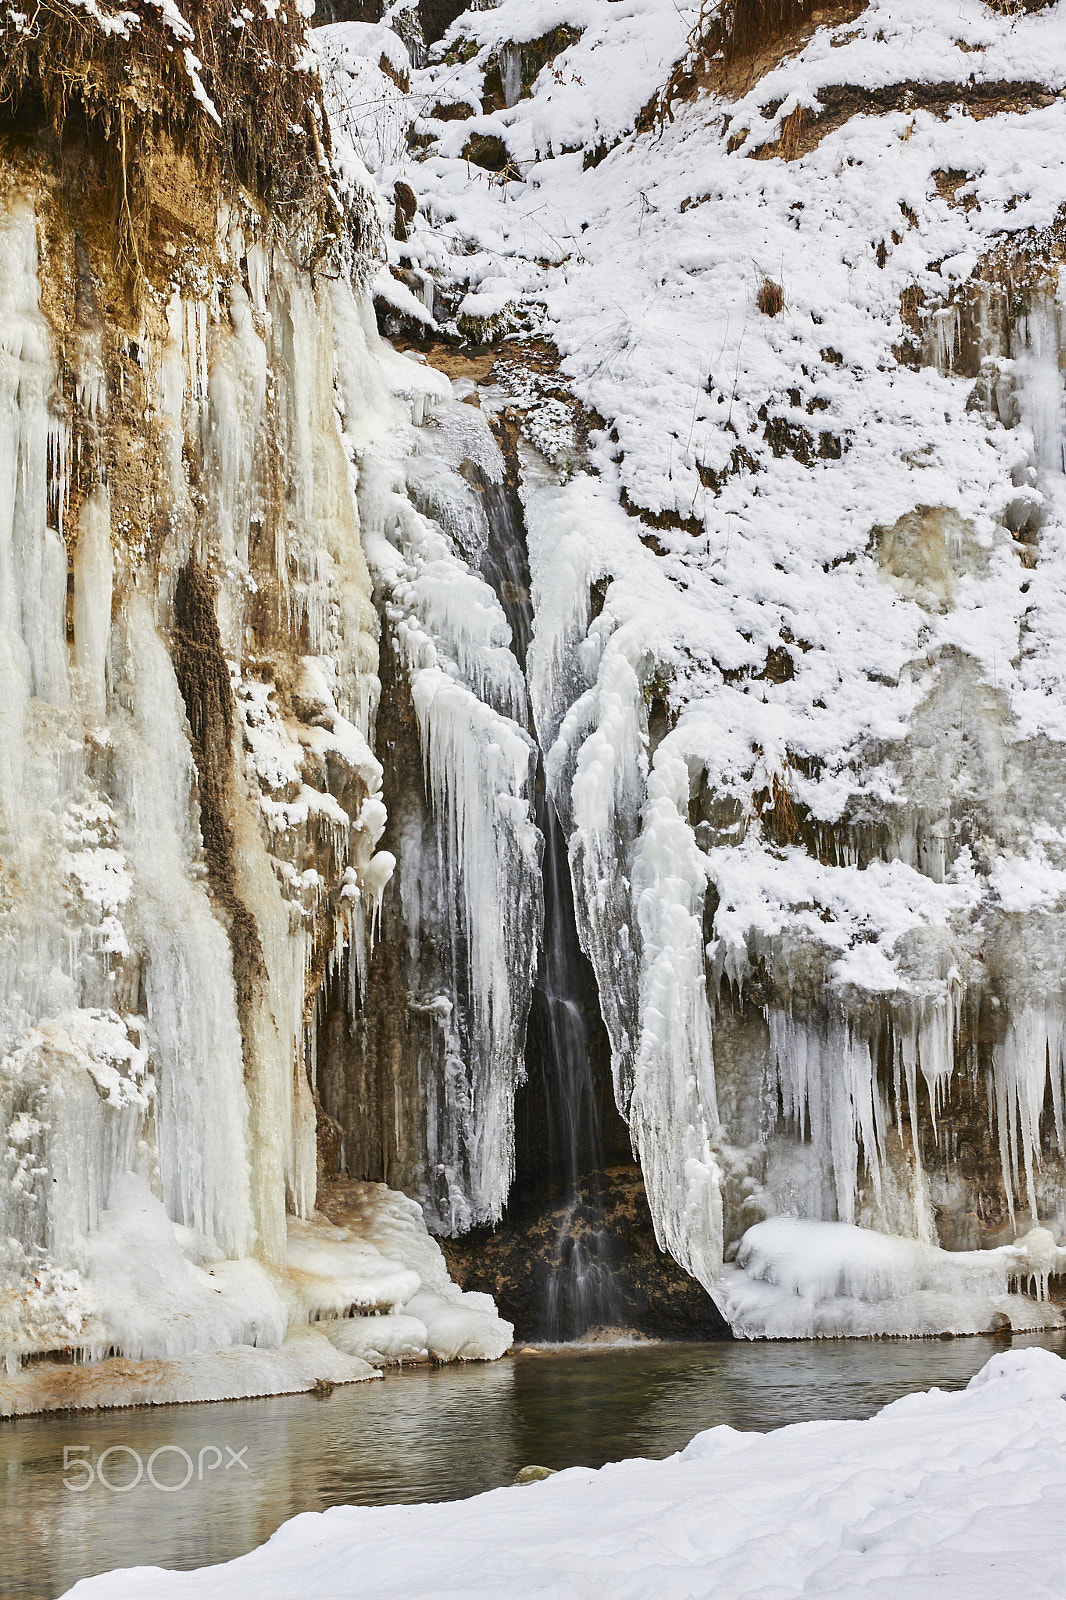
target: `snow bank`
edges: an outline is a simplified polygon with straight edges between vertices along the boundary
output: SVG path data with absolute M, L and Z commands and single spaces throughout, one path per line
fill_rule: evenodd
M 1066 1421 L 1066 1362 L 1044 1349 L 996 1355 L 962 1392 L 907 1395 L 866 1422 L 807 1422 L 762 1435 L 720 1427 L 698 1435 L 685 1450 L 661 1463 L 630 1459 L 593 1471 L 576 1467 L 535 1484 L 497 1490 L 460 1503 L 382 1508 L 340 1507 L 294 1518 L 260 1549 L 224 1566 L 185 1574 L 142 1568 L 84 1580 L 69 1592 L 79 1600 L 140 1600 L 140 1596 L 278 1600 L 322 1600 L 349 1591 L 356 1570 L 360 1589 L 380 1600 L 463 1595 L 467 1600 L 618 1595 L 630 1600 L 679 1600 L 713 1593 L 715 1600 L 857 1600 L 916 1600 L 935 1594 L 946 1600 L 1001 1600 L 1006 1592 L 1059 1596 L 1066 1555 L 1066 1475 L 1061 1444 Z
M 1063 1316 L 1059 1307 L 1010 1290 L 1038 1279 L 1046 1293 L 1046 1273 L 1062 1271 L 1066 1258 L 1046 1229 L 1036 1229 L 1016 1244 L 981 1251 L 945 1251 L 934 1245 L 845 1224 L 777 1217 L 751 1227 L 740 1242 L 735 1267 L 727 1269 L 716 1293 L 733 1330 L 741 1336 L 787 1338 L 898 1335 L 973 1334 L 991 1331 L 1006 1317 L 1015 1330 L 1062 1326 Z

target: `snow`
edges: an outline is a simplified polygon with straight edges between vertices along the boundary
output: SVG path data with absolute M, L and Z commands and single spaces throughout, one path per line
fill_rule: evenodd
M 722 1426 L 697 1435 L 685 1449 L 664 1461 L 626 1460 L 599 1469 L 573 1468 L 536 1483 L 504 1488 L 457 1503 L 381 1508 L 340 1507 L 288 1521 L 263 1547 L 231 1563 L 186 1574 L 144 1567 L 83 1580 L 68 1593 L 77 1600 L 122 1600 L 143 1595 L 287 1599 L 296 1591 L 312 1600 L 344 1592 L 357 1566 L 360 1586 L 383 1600 L 413 1595 L 491 1597 L 626 1595 L 631 1600 L 673 1600 L 713 1592 L 717 1600 L 789 1600 L 801 1596 L 911 1600 L 934 1592 L 948 1600 L 1000 1600 L 1009 1587 L 1047 1598 L 1061 1593 L 1066 1495 L 1060 1438 L 1066 1421 L 1066 1365 L 1043 1348 L 995 1355 L 962 1393 L 931 1391 L 899 1399 L 870 1420 L 805 1422 L 760 1435 Z
M 1059 5 L 1008 17 L 977 0 L 873 0 L 852 24 L 813 28 L 758 81 L 706 89 L 639 133 L 635 123 L 682 56 L 698 10 L 665 0 L 587 0 L 580 7 L 506 2 L 459 18 L 427 67 L 412 72 L 407 114 L 421 148 L 377 169 L 383 193 L 401 178 L 419 197 L 411 239 L 389 246 L 393 263 L 434 278 L 437 322 L 500 312 L 559 349 L 565 414 L 591 417 L 587 463 L 524 464 L 536 631 L 530 656 L 532 709 L 554 803 L 568 827 L 582 941 L 592 957 L 612 1046 L 616 1096 L 640 1153 L 659 1240 L 710 1287 L 756 1211 L 936 1238 L 914 1092 L 924 1081 L 933 1124 L 951 1084 L 979 1069 L 972 1041 L 979 1007 L 1004 1010 L 988 1066 L 1007 1208 L 1063 1228 L 1063 1172 L 1044 1102 L 1063 1103 L 1061 997 L 1066 981 L 1059 790 L 1063 742 L 1064 308 L 1054 265 L 1038 271 L 1013 326 L 995 296 L 1012 248 L 1040 251 L 1066 200 L 1066 40 Z M 793 110 L 831 105 L 835 85 L 854 89 L 854 111 L 790 162 L 770 150 Z M 516 405 L 528 440 L 544 445 L 543 403 L 500 369 L 494 403 Z M 515 61 L 562 23 L 576 31 L 521 94 Z M 462 155 L 472 133 L 504 141 L 508 170 L 488 173 Z M 938 1179 L 941 1224 L 967 1230 L 973 1205 Z M 863 91 L 912 84 L 900 110 L 864 111 Z M 755 302 L 763 276 L 783 285 L 783 312 L 764 317 Z M 922 85 L 958 84 L 944 113 L 922 105 Z M 508 104 L 485 110 L 486 71 L 499 66 Z M 469 119 L 434 118 L 436 104 L 470 107 Z M 969 109 L 966 98 L 992 84 L 1000 98 Z
M 727 1268 L 721 1292 L 723 1309 L 735 1332 L 744 1337 L 798 1338 L 885 1335 L 969 1334 L 989 1331 L 1005 1315 L 1016 1330 L 1061 1326 L 1063 1318 L 1058 1306 L 1036 1304 L 1011 1286 L 1025 1286 L 1035 1272 L 1060 1271 L 1066 1259 L 1047 1230 L 1033 1230 L 1031 1259 L 1027 1241 L 990 1250 L 946 1251 L 915 1239 L 899 1238 L 848 1224 L 779 1217 L 759 1223 L 745 1233 L 737 1251 L 735 1268 Z
M 410 60 L 406 49 L 395 31 L 384 24 L 350 23 L 317 28 L 314 37 L 327 92 L 325 102 L 331 123 L 341 127 L 366 168 L 373 173 L 401 158 L 406 139 L 404 116 L 405 97 L 396 80 L 404 81 L 410 73 Z M 392 71 L 381 70 L 384 62 Z

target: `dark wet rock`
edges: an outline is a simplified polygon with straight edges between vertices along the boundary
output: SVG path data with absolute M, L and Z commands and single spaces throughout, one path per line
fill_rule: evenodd
M 552 1275 L 575 1247 L 589 1246 L 594 1239 L 601 1264 L 610 1270 L 611 1310 L 609 1318 L 596 1319 L 649 1337 L 694 1340 L 731 1338 L 728 1326 L 708 1293 L 657 1247 L 640 1170 L 629 1163 L 583 1178 L 572 1201 L 558 1198 L 513 1210 L 496 1229 L 480 1229 L 461 1238 L 440 1240 L 452 1276 L 463 1288 L 492 1293 L 501 1315 L 514 1323 L 518 1341 L 556 1336 L 550 1316 Z M 578 1336 L 596 1323 L 570 1328 L 567 1336 Z
M 475 133 L 467 141 L 462 150 L 462 155 L 464 159 L 486 170 L 500 172 L 506 168 L 509 158 L 509 152 L 503 139 L 496 135 Z

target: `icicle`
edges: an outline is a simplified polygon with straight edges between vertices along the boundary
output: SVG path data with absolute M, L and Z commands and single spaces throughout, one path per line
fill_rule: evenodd
M 132 680 L 133 712 L 114 740 L 129 825 L 124 842 L 143 889 L 142 932 L 147 958 L 144 980 L 149 1016 L 159 1060 L 158 1142 L 162 1192 L 171 1216 L 217 1239 L 229 1255 L 248 1255 L 253 1242 L 242 1046 L 236 1014 L 230 946 L 201 889 L 192 886 L 189 870 L 197 848 L 192 830 L 191 797 L 194 773 L 185 733 L 185 712 L 169 658 L 142 596 L 134 593 L 127 604 L 127 677 Z
M 85 498 L 80 517 L 80 530 L 74 558 L 74 607 L 75 663 L 82 679 L 89 705 L 97 716 L 103 716 L 105 697 L 105 668 L 111 624 L 113 569 L 110 500 L 106 489 L 99 485 Z
M 254 329 L 250 308 L 243 288 L 234 282 L 229 289 L 229 328 L 221 329 L 214 339 L 204 414 L 204 479 L 215 524 L 215 533 L 222 555 L 247 567 L 251 517 L 256 501 L 256 464 L 263 447 L 263 429 L 267 384 L 267 350 Z
M 958 347 L 960 335 L 960 318 L 958 306 L 950 305 L 932 313 L 930 324 L 930 336 L 933 363 L 941 374 L 949 375 L 953 372 L 956 351 Z
M 461 924 L 468 951 L 470 998 L 469 1123 L 460 1106 L 453 1107 L 471 1142 L 471 1199 L 474 1220 L 498 1220 L 513 1173 L 513 1090 L 521 1070 L 522 1006 L 532 987 L 537 950 L 539 838 L 530 819 L 528 795 L 533 763 L 533 741 L 515 724 L 504 719 L 435 666 L 412 669 L 411 693 L 418 719 L 429 790 L 440 825 L 440 868 L 448 905 L 462 909 Z
M 1066 472 L 1066 394 L 1061 363 L 1064 342 L 1061 329 L 1062 312 L 1054 292 L 1034 289 L 1028 314 L 1020 320 L 1012 344 L 1016 373 L 1016 394 L 1022 417 L 1032 431 L 1037 471 L 1059 477 Z
M 810 1140 L 821 1165 L 832 1171 L 836 1217 L 848 1223 L 854 1220 L 861 1151 L 879 1195 L 883 1157 L 883 1118 L 869 1044 L 851 1032 L 844 1017 L 837 1013 L 804 1021 L 774 1007 L 768 1012 L 772 1052 L 786 1116 L 793 1117 L 801 1128 L 805 1106 Z
M 671 746 L 680 739 L 670 735 L 656 751 L 633 869 L 633 894 L 642 932 L 641 1031 L 629 1108 L 630 1129 L 640 1159 L 659 1243 L 708 1288 L 720 1273 L 723 1248 L 720 1172 L 710 1146 L 718 1121 L 703 942 L 704 865 L 685 815 L 688 793 L 688 767 Z
M 1023 1185 L 1034 1223 L 1038 1215 L 1034 1174 L 1040 1158 L 1041 1119 L 1047 1081 L 1050 1074 L 1055 1100 L 1061 1107 L 1063 1075 L 1066 1068 L 1066 1017 L 1058 997 L 1019 1005 L 1011 1016 L 1002 1042 L 996 1046 L 993 1055 L 997 1127 L 1004 1189 L 1013 1217 L 1013 1203 Z
M 60 443 L 48 402 L 53 376 L 48 330 L 38 308 L 36 217 L 28 201 L 20 200 L 0 216 L 0 384 L 0 624 L 20 635 L 28 653 L 33 693 L 61 705 L 67 696 L 65 631 L 66 551 L 61 538 L 46 522 L 50 483 L 60 480 L 49 464 L 53 446 Z M 63 503 L 64 488 L 56 504 L 57 514 Z

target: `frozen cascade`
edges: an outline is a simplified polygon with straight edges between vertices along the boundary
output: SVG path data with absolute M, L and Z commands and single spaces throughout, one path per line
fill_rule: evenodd
M 593 959 L 611 1035 L 618 1097 L 639 1153 L 660 1241 L 715 1294 L 741 1332 L 782 1333 L 800 1323 L 740 1303 L 736 1266 L 723 1269 L 723 1251 L 754 1219 L 792 1211 L 834 1227 L 861 1221 L 860 1237 L 903 1236 L 935 1250 L 938 1213 L 959 1200 L 942 1170 L 940 1119 L 959 1076 L 979 1082 L 975 1036 L 980 998 L 972 954 L 937 928 L 976 902 L 974 881 L 901 837 L 900 859 L 864 868 L 803 865 L 812 898 L 845 917 L 868 918 L 867 896 L 903 891 L 893 969 L 876 950 L 826 950 L 829 996 L 804 991 L 806 955 L 785 931 L 787 911 L 766 912 L 755 861 L 735 846 L 701 850 L 689 820 L 702 762 L 703 728 L 685 718 L 649 744 L 649 686 L 656 676 L 654 622 L 642 637 L 620 595 L 621 627 L 613 621 L 612 544 L 625 539 L 604 496 L 588 483 L 546 484 L 531 473 L 526 493 L 536 614 L 530 680 L 537 721 L 555 735 L 546 763 L 553 794 L 567 820 L 583 940 Z M 1061 1008 L 1057 996 L 1017 1002 L 990 1057 L 994 1115 L 1007 1205 L 1024 1202 L 1032 1219 L 1057 1214 L 1057 1169 L 1042 1122 L 1049 1078 L 1057 1126 L 1062 1116 Z M 709 1008 L 704 980 L 703 886 L 709 870 L 717 892 L 709 975 L 740 998 L 766 975 L 800 992 L 793 1008 L 771 1002 L 750 1045 Z M 1018 361 L 1024 416 L 1027 360 L 1037 369 L 1034 438 L 1058 438 L 1062 386 L 1055 316 L 1044 308 L 1025 337 L 1046 351 Z M 890 1315 L 876 1285 L 858 1296 L 865 1309 L 824 1316 L 823 1332 L 871 1332 Z M 967 1295 L 948 1253 L 936 1301 L 914 1302 L 915 1327 L 951 1326 L 950 1295 Z M 975 1293 L 961 1322 L 984 1327 L 1008 1286 L 1002 1271 L 995 1285 Z M 1055 445 L 1038 444 L 1041 484 L 1049 498 L 1060 467 Z M 1015 1326 L 1057 1319 L 1055 1308 L 1011 1303 Z M 597 583 L 607 596 L 594 616 L 587 600 Z M 730 1107 L 728 1128 L 719 1122 L 722 1101 Z M 929 883 L 942 883 L 940 912 Z M 810 860 L 792 849 L 788 865 Z M 595 544 L 584 530 L 595 519 Z M 904 1332 L 902 1311 L 891 1325 Z
M 587 596 L 611 559 L 611 528 L 624 537 L 626 518 L 586 479 L 554 487 L 529 463 L 525 495 L 535 618 L 529 670 L 533 707 L 546 751 L 545 766 L 551 798 L 570 825 L 570 857 L 582 944 L 593 962 L 610 1040 L 617 1102 L 627 1120 L 641 1165 L 659 1243 L 709 1289 L 719 1273 L 723 1245 L 719 1166 L 710 1143 L 717 1124 L 710 1017 L 703 971 L 702 906 L 704 870 L 690 827 L 678 808 L 679 782 L 687 805 L 688 773 L 684 759 L 660 744 L 649 769 L 645 686 L 655 673 L 655 612 L 650 609 L 646 629 L 614 626 L 608 603 L 591 624 Z M 591 522 L 598 527 L 597 553 L 584 530 Z
M 498 1219 L 513 1181 L 514 1102 L 532 993 L 560 1068 L 568 1182 L 598 1155 L 587 1036 L 563 969 L 573 961 L 568 892 L 609 1033 L 615 1095 L 641 1162 L 659 1242 L 719 1296 L 742 1331 L 871 1332 L 1059 1316 L 1018 1291 L 1046 1296 L 1064 1261 L 1062 736 L 1048 686 L 1061 686 L 1064 484 L 1063 300 L 1050 268 L 1004 313 L 993 284 L 967 295 L 927 277 L 904 333 L 917 392 L 943 403 L 956 458 L 915 453 L 852 546 L 802 508 L 808 469 L 749 426 L 764 488 L 792 483 L 813 579 L 798 607 L 752 596 L 738 569 L 758 555 L 767 594 L 778 589 L 742 479 L 731 467 L 733 533 L 672 527 L 668 488 L 661 541 L 623 508 L 641 506 L 639 440 L 561 484 L 531 457 L 524 465 L 534 630 L 519 568 L 498 556 L 504 463 L 483 415 L 438 373 L 378 339 L 370 295 L 415 300 L 377 261 L 356 263 L 357 293 L 235 195 L 221 206 L 200 257 L 169 256 L 135 326 L 108 325 L 111 266 L 70 228 L 26 165 L 0 217 L 0 1110 L 9 1133 L 0 1200 L 5 1355 L 62 1349 L 176 1360 L 228 1343 L 330 1343 L 306 1323 L 346 1321 L 329 1361 L 379 1350 L 360 1318 L 385 1310 L 397 1350 L 445 1350 L 448 1296 L 422 1235 L 368 1254 L 365 1236 L 337 1239 L 314 1214 L 320 1169 L 405 1187 L 443 1233 Z M 871 672 L 848 687 L 858 708 L 842 770 L 795 733 L 843 660 L 795 630 L 833 587 L 871 619 Z M 410 64 L 383 27 L 332 41 L 353 91 Z M 337 139 L 338 182 L 358 213 L 356 235 L 380 243 L 382 213 L 359 159 Z M 500 53 L 510 129 L 526 115 L 520 47 Z M 716 391 L 701 372 L 692 422 L 717 463 Z M 853 366 L 825 358 L 818 401 L 851 393 Z M 605 1303 L 596 1263 L 573 1252 L 577 1291 Z M 1025 596 L 1002 627 L 986 629 L 995 587 Z M 899 263 L 877 268 L 891 325 L 897 321 Z M 889 411 L 911 380 L 897 354 L 862 369 L 899 377 Z M 384 171 L 397 157 L 368 128 L 364 149 Z M 863 459 L 842 426 L 825 460 Z M 389 126 L 402 150 L 403 94 L 389 91 Z M 691 480 L 696 454 L 680 450 L 669 471 Z M 977 461 L 964 495 L 952 461 Z
M 484 542 L 476 498 L 457 470 L 467 460 L 498 480 L 503 465 L 488 427 L 477 412 L 449 398 L 450 386 L 430 370 L 385 357 L 375 327 L 347 312 L 338 373 L 346 443 L 357 466 L 362 535 L 392 644 L 397 700 L 386 737 L 405 700 L 413 709 L 428 812 L 397 772 L 391 839 L 398 864 L 395 886 L 381 913 L 389 945 L 403 949 L 405 1008 L 398 1063 L 387 999 L 371 984 L 363 995 L 353 981 L 348 1007 L 360 1039 L 355 1067 L 329 1068 L 326 1103 L 345 1131 L 347 1168 L 354 1174 L 379 1172 L 421 1199 L 434 1226 L 450 1233 L 499 1218 L 511 1184 L 514 1154 L 514 1090 L 522 1071 L 522 1049 L 541 918 L 540 839 L 529 809 L 536 748 L 525 727 L 525 688 L 499 601 L 469 559 Z M 362 436 L 368 391 L 376 415 L 394 430 L 387 452 Z M 404 470 L 397 472 L 396 439 L 406 440 Z
M 548 1165 L 551 1176 L 574 1198 L 565 1215 L 556 1240 L 543 1329 L 549 1339 L 575 1338 L 590 1328 L 616 1325 L 620 1321 L 619 1298 L 613 1275 L 612 1246 L 604 1225 L 602 1199 L 595 1175 L 584 1188 L 581 1224 L 576 1227 L 578 1181 L 604 1167 L 604 1144 L 599 1089 L 595 1074 L 598 1053 L 588 1013 L 592 996 L 582 990 L 582 953 L 578 944 L 565 836 L 550 797 L 537 793 L 536 817 L 544 839 L 543 873 L 545 918 L 534 1006 L 540 1005 L 540 1032 L 532 1031 L 536 1017 L 531 1017 L 531 1045 L 540 1050 L 539 1075 L 543 1088 L 543 1116 L 547 1125 Z
M 130 718 L 115 729 L 118 798 L 129 821 L 123 844 L 142 892 L 145 962 L 142 980 L 158 1063 L 157 1139 L 162 1196 L 171 1219 L 216 1239 L 228 1256 L 250 1255 L 255 1236 L 250 1196 L 250 1159 L 242 1051 L 229 943 L 204 894 L 189 883 L 200 846 L 193 815 L 195 771 L 184 729 L 185 712 L 169 654 L 157 632 L 143 596 L 135 593 L 126 603 L 126 684 Z
M 0 459 L 0 620 L 5 628 L 20 637 L 28 658 L 30 692 L 54 704 L 63 704 L 67 694 L 67 667 L 65 645 L 58 624 L 66 594 L 66 556 L 61 537 L 48 521 L 50 485 L 61 479 L 66 447 L 62 424 L 50 407 L 51 364 L 47 326 L 39 310 L 38 262 L 36 220 L 31 204 L 18 198 L 0 220 L 0 309 L 5 327 L 0 344 L 3 374 L 0 395 L 3 455 Z M 63 490 L 54 511 L 61 516 Z
M 74 658 L 88 703 L 96 717 L 103 715 L 106 698 L 106 672 L 113 592 L 113 556 L 110 531 L 111 517 L 109 497 L 104 485 L 97 485 L 86 498 L 81 513 L 74 559 Z
M 914 1324 L 929 1331 L 957 1292 L 973 1325 L 988 1327 L 1005 1272 L 969 1285 L 967 1255 L 999 1251 L 1020 1231 L 1038 1293 L 1051 1273 L 1035 1264 L 1066 1230 L 1060 1015 L 1066 991 L 1063 798 L 1064 365 L 1057 243 L 1063 193 L 1057 134 L 1063 57 L 1044 18 L 921 22 L 958 60 L 960 105 L 1000 71 L 1015 83 L 1045 44 L 1046 92 L 1033 110 L 916 122 L 902 140 L 890 116 L 819 127 L 817 140 L 790 155 L 782 119 L 837 82 L 904 84 L 914 66 L 888 0 L 849 34 L 805 33 L 745 89 L 696 96 L 652 139 L 633 131 L 631 28 L 609 20 L 566 47 L 578 94 L 562 99 L 554 75 L 522 86 L 522 20 L 509 6 L 471 13 L 457 29 L 470 53 L 414 73 L 408 109 L 427 160 L 382 162 L 383 177 L 412 185 L 419 207 L 389 252 L 405 283 L 437 278 L 440 316 L 526 315 L 555 342 L 557 368 L 511 341 L 489 380 L 544 458 L 525 464 L 535 623 L 527 674 L 549 797 L 566 842 L 580 939 L 592 962 L 611 1045 L 615 1093 L 641 1158 L 659 1239 L 716 1294 L 761 1270 L 750 1231 L 782 1219 L 822 1229 L 846 1267 L 847 1300 L 819 1331 L 904 1331 L 884 1296 L 931 1295 Z M 506 184 L 471 183 L 458 108 L 484 106 L 515 167 Z M 727 241 L 762 237 L 769 257 L 792 262 L 783 316 L 751 316 L 750 262 Z M 469 496 L 422 476 L 416 506 L 448 527 L 470 563 L 485 531 Z M 542 207 L 550 195 L 561 225 L 612 242 L 605 255 L 545 256 Z M 915 1281 L 858 1270 L 883 1239 L 903 1244 Z M 562 143 L 588 151 L 580 175 L 550 156 Z M 648 46 L 643 98 L 670 75 Z M 370 38 L 332 31 L 331 47 L 358 57 Z M 1059 1318 L 1045 1303 L 1005 1315 Z M 420 1003 L 448 1005 L 443 988 L 427 986 Z M 1015 174 L 1039 150 L 1024 196 Z M 697 193 L 690 154 L 707 157 Z M 813 1305 L 829 1281 L 811 1274 Z
M 557 1233 L 540 1330 L 550 1340 L 578 1338 L 590 1328 L 615 1326 L 621 1319 L 620 1300 L 614 1274 L 615 1250 L 606 1228 L 599 1175 L 605 1164 L 598 1067 L 604 1054 L 596 984 L 578 938 L 566 837 L 545 782 L 543 760 L 539 757 L 533 798 L 534 820 L 544 842 L 541 875 L 544 912 L 540 949 L 526 1038 L 525 1134 L 531 1146 L 526 1158 L 537 1161 L 539 1183 L 571 1199 Z M 521 501 L 512 483 L 483 477 L 478 485 L 488 531 L 479 567 L 497 593 L 510 628 L 515 659 L 526 673 L 533 628 L 532 596 Z M 530 1178 L 518 1168 L 516 1186 Z
M 1055 287 L 1034 290 L 1026 315 L 1019 318 L 1011 349 L 1015 367 L 1015 393 L 1021 417 L 1032 434 L 1034 465 L 1040 480 L 1062 480 L 1066 473 L 1066 394 L 1064 390 L 1063 351 L 1064 297 L 1066 286 L 1060 276 Z
M 334 309 L 358 317 L 346 287 L 315 289 L 280 247 L 249 238 L 257 219 L 222 208 L 219 237 L 234 276 L 211 301 L 173 291 L 158 321 L 139 331 L 134 375 L 117 384 L 91 272 L 78 255 L 72 421 L 63 412 L 56 363 L 57 329 L 40 311 L 37 240 L 45 198 L 15 198 L 0 219 L 0 647 L 4 739 L 0 757 L 0 918 L 0 1114 L 7 1137 L 0 1197 L 0 1349 L 10 1373 L 26 1355 L 66 1349 L 94 1362 L 119 1353 L 143 1366 L 55 1379 L 47 1362 L 0 1382 L 0 1411 L 67 1403 L 116 1404 L 144 1387 L 157 1399 L 268 1392 L 372 1376 L 354 1326 L 339 1340 L 306 1330 L 308 1317 L 418 1305 L 416 1357 L 481 1358 L 502 1353 L 511 1334 L 482 1296 L 465 1297 L 450 1283 L 417 1212 L 383 1228 L 403 1197 L 373 1189 L 360 1202 L 367 1224 L 400 1258 L 312 1217 L 316 1192 L 316 1112 L 308 1040 L 309 1007 L 325 965 L 344 947 L 363 963 L 394 858 L 377 848 L 386 821 L 381 767 L 370 746 L 378 697 L 376 622 L 349 469 L 334 408 Z M 161 448 L 145 463 L 161 508 L 159 546 L 150 564 L 130 509 L 131 479 L 122 445 L 107 458 L 106 433 L 136 383 Z M 324 1300 L 313 1304 L 286 1266 L 293 1218 L 308 1217 L 300 1261 L 320 1275 Z M 501 781 L 516 787 L 529 755 L 521 740 Z M 67 540 L 73 569 L 72 638 L 67 646 Z M 497 998 L 490 1026 L 511 1027 Z

